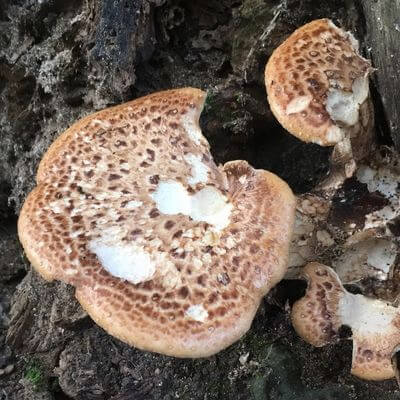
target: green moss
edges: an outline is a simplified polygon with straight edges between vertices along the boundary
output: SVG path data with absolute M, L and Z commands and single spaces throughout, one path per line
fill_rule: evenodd
M 214 91 L 208 90 L 207 93 L 204 104 L 203 111 L 206 113 L 210 112 L 211 108 L 212 110 L 215 105 L 216 101 L 216 94 Z
M 39 362 L 35 360 L 32 360 L 27 364 L 25 374 L 25 378 L 31 383 L 33 387 L 37 390 L 41 389 L 44 385 L 45 381 L 45 376 L 43 372 L 43 369 Z

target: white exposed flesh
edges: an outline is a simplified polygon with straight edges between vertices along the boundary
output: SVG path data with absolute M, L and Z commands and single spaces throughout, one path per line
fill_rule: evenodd
M 180 214 L 187 215 L 195 221 L 202 221 L 214 226 L 218 231 L 223 229 L 230 223 L 230 216 L 233 206 L 228 202 L 226 197 L 219 192 L 215 187 L 208 186 L 195 193 L 194 195 L 190 195 L 180 182 L 169 180 L 170 181 L 160 182 L 156 190 L 151 196 L 155 202 L 158 209 L 161 213 L 169 215 Z

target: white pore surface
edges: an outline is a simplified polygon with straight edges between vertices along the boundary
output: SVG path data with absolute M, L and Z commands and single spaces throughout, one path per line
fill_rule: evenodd
M 168 181 L 160 182 L 156 190 L 151 196 L 156 203 L 157 208 L 161 213 L 170 215 L 177 214 L 181 214 L 189 216 L 195 221 L 202 221 L 214 226 L 218 230 L 224 229 L 229 223 L 230 214 L 233 207 L 227 200 L 227 198 L 219 192 L 216 188 L 209 186 L 202 189 L 193 195 L 190 195 L 181 183 L 170 180 Z
M 184 156 L 186 162 L 191 165 L 191 170 L 192 176 L 188 178 L 188 183 L 192 185 L 199 183 L 203 183 L 207 182 L 208 178 L 209 167 L 202 162 L 202 156 L 193 154 L 189 154 Z
M 300 112 L 306 110 L 309 105 L 311 101 L 311 96 L 298 96 L 289 102 L 286 108 L 286 114 L 288 115 Z
M 326 104 L 326 109 L 333 121 L 338 121 L 350 126 L 354 125 L 358 122 L 359 116 L 359 107 L 367 98 L 369 93 L 368 78 L 366 77 L 360 77 L 354 80 L 352 87 L 352 92 L 348 92 L 337 88 L 329 88 Z
M 201 304 L 199 305 L 193 305 L 188 308 L 185 313 L 188 317 L 195 320 L 199 322 L 203 322 L 207 319 L 208 315 L 208 313 Z
M 146 281 L 152 278 L 155 272 L 155 264 L 152 260 L 149 254 L 139 247 L 134 244 L 113 244 L 99 240 L 92 240 L 89 244 L 89 250 L 93 252 L 98 258 L 103 267 L 113 276 L 124 279 L 134 284 Z
M 353 335 L 358 334 L 363 335 L 386 334 L 392 329 L 391 324 L 393 320 L 397 315 L 399 311 L 398 309 L 389 305 L 382 301 L 367 298 L 361 295 L 354 295 L 347 292 L 344 293 L 339 302 L 338 312 L 342 324 L 350 326 L 353 331 Z

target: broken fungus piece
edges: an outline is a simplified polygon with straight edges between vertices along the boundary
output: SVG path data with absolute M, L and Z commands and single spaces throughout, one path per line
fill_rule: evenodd
M 218 168 L 213 161 L 207 140 L 203 137 L 198 122 L 206 94 L 199 89 L 187 88 L 157 93 L 93 114 L 75 123 L 54 142 L 41 161 L 37 176 L 37 186 L 29 195 L 21 212 L 18 225 L 20 238 L 29 259 L 37 271 L 47 280 L 61 280 L 75 286 L 77 299 L 93 319 L 108 332 L 123 341 L 139 348 L 180 357 L 202 357 L 214 354 L 237 340 L 248 330 L 261 299 L 283 276 L 287 267 L 288 250 L 294 217 L 295 199 L 287 184 L 271 173 L 254 169 L 244 161 L 232 161 Z
M 294 228 L 289 254 L 289 264 L 285 279 L 298 278 L 304 265 L 312 261 L 326 262 L 327 259 L 343 284 L 355 283 L 366 294 L 392 303 L 399 297 L 398 280 L 400 241 L 400 185 L 400 156 L 395 150 L 382 146 L 359 164 L 353 177 L 344 182 L 343 187 L 330 199 L 322 193 L 306 193 L 298 196 Z
M 342 326 L 348 326 L 352 329 L 353 353 L 351 373 L 366 380 L 381 380 L 393 378 L 395 374 L 392 358 L 400 346 L 400 310 L 385 302 L 360 295 L 354 295 L 345 290 L 336 274 L 330 267 L 317 263 L 309 263 L 302 272 L 308 281 L 308 288 L 305 296 L 295 303 L 292 310 L 292 319 L 293 325 L 298 334 L 307 342 L 318 347 L 337 341 L 339 337 L 339 331 Z
M 311 22 L 298 29 L 282 44 L 274 51 L 267 64 L 265 72 L 265 80 L 269 102 L 272 112 L 284 128 L 303 141 L 315 143 L 324 146 L 335 146 L 332 154 L 330 184 L 337 187 L 345 178 L 354 174 L 355 162 L 369 154 L 372 140 L 373 122 L 372 104 L 370 99 L 368 76 L 372 69 L 369 61 L 358 55 L 358 43 L 351 33 L 344 31 L 336 26 L 328 19 L 319 19 Z

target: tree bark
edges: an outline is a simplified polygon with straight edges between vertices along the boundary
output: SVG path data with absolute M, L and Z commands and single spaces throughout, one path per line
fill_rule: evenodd
M 373 79 L 376 87 L 375 106 L 378 114 L 381 118 L 378 121 L 378 126 L 381 130 L 382 135 L 390 136 L 397 150 L 400 151 L 400 66 L 400 2 L 397 0 L 383 0 L 379 1 L 361 0 L 366 26 L 366 33 L 365 44 L 372 60 L 372 64 L 376 69 Z

